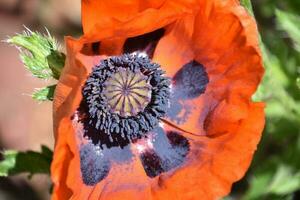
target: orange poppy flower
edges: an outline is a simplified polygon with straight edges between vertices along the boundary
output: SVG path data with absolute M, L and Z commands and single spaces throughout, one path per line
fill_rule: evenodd
M 258 46 L 258 37 L 255 21 L 236 0 L 168 0 L 151 1 L 147 0 L 82 0 L 82 19 L 84 34 L 79 40 L 66 36 L 67 59 L 57 87 L 54 102 L 54 129 L 56 143 L 51 171 L 54 184 L 53 199 L 163 199 L 217 199 L 229 193 L 232 183 L 240 179 L 248 168 L 261 135 L 264 124 L 263 104 L 251 102 L 251 96 L 255 91 L 263 75 L 262 59 Z

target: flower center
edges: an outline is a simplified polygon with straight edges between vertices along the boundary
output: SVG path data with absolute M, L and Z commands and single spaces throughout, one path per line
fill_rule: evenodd
M 125 55 L 112 57 L 101 61 L 100 64 L 94 67 L 85 84 L 82 91 L 83 99 L 81 106 L 84 113 L 83 116 L 86 117 L 82 120 L 86 128 L 83 134 L 101 146 L 105 144 L 107 147 L 118 146 L 123 147 L 136 140 L 144 137 L 152 130 L 157 127 L 161 118 L 165 116 L 169 101 L 170 91 L 170 82 L 169 78 L 165 77 L 163 72 L 158 64 L 152 62 L 147 56 L 136 54 L 123 54 Z
M 135 73 L 129 69 L 121 68 L 118 72 L 114 73 L 105 83 L 104 93 L 107 99 L 108 104 L 111 112 L 118 114 L 123 117 L 134 116 L 138 113 L 144 110 L 146 106 L 147 106 L 151 99 L 151 86 L 146 76 L 139 71 Z

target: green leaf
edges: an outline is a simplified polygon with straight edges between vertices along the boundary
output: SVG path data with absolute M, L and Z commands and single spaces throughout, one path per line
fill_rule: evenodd
M 299 76 L 296 80 L 296 84 L 299 89 L 300 89 L 300 78 Z
M 15 166 L 16 160 L 16 156 L 17 152 L 12 150 L 8 150 L 1 154 L 3 154 L 3 161 L 0 162 L 0 177 L 3 176 L 8 176 L 9 172 L 9 170 L 13 168 Z
M 32 98 L 39 101 L 48 101 L 46 100 L 52 101 L 54 96 L 54 92 L 56 87 L 56 85 L 50 85 L 52 86 L 48 86 L 44 88 L 39 89 L 33 93 Z
M 52 159 L 52 152 L 48 147 L 44 146 L 41 147 L 42 152 L 28 151 L 24 152 L 20 152 L 13 150 L 8 150 L 3 152 L 3 159 L 0 163 L 0 176 L 8 176 L 17 174 L 22 173 L 29 173 L 30 176 L 35 175 L 33 174 L 39 173 L 50 174 L 50 166 Z
M 272 181 L 269 186 L 267 190 L 268 192 L 273 193 L 279 195 L 285 195 L 293 192 L 299 189 L 300 189 L 300 171 L 297 173 L 293 173 L 291 168 L 287 166 L 283 165 L 279 167 L 275 175 L 274 176 Z
M 279 27 L 286 32 L 287 32 L 288 36 L 291 38 L 294 43 L 295 49 L 300 52 L 300 17 L 294 14 L 293 14 L 279 10 L 277 9 L 275 13 L 276 15 L 276 20 Z
M 282 64 L 278 58 L 274 55 L 262 44 L 261 46 L 262 48 L 263 57 L 265 69 L 266 71 L 262 82 L 258 90 L 254 96 L 254 100 L 259 101 L 263 101 L 267 102 L 267 106 L 266 111 L 267 117 L 274 117 L 287 115 L 285 117 L 291 120 L 296 120 L 294 121 L 300 122 L 300 106 L 299 102 L 295 101 L 292 96 L 288 93 L 287 88 L 290 83 L 289 77 L 283 70 Z
M 66 56 L 62 53 L 58 51 L 52 50 L 54 51 L 51 51 L 50 55 L 47 56 L 47 60 L 49 67 L 50 68 L 52 72 L 52 76 L 56 79 L 58 80 L 60 76 L 62 69 L 63 68 L 65 64 L 65 60 Z
M 47 79 L 52 78 L 58 79 L 60 74 L 61 69 L 63 68 L 65 59 L 65 55 L 59 52 L 58 46 L 56 41 L 48 32 L 48 35 L 44 35 L 40 33 L 31 31 L 28 29 L 21 34 L 14 35 L 5 41 L 16 46 L 20 51 L 20 56 L 22 61 L 27 69 L 35 76 L 42 79 Z
M 247 200 L 256 199 L 266 194 L 266 192 L 265 188 L 267 187 L 272 176 L 273 175 L 269 173 L 266 173 L 262 174 L 255 174 L 250 180 L 250 186 L 245 195 L 242 199 L 243 200 Z

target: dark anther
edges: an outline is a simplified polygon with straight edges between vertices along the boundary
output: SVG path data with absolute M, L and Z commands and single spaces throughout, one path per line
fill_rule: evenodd
M 175 98 L 178 99 L 186 99 L 195 98 L 204 93 L 209 80 L 208 76 L 203 65 L 194 60 L 184 65 L 175 75 L 173 79 L 175 83 L 174 94 Z
M 152 59 L 154 52 L 155 48 L 158 42 L 163 35 L 164 35 L 165 31 L 163 28 L 151 32 L 143 35 L 142 35 L 130 38 L 128 38 L 125 42 L 123 49 L 124 53 L 130 53 L 138 51 L 142 52 L 146 52 L 150 59 L 151 57 Z
M 103 145 L 105 143 L 106 147 L 110 148 L 114 146 L 118 146 L 122 147 L 122 148 L 126 146 L 130 143 L 129 139 L 120 135 L 116 134 L 113 135 L 113 142 L 110 142 L 110 135 L 105 133 L 105 132 L 100 130 L 96 128 L 94 124 L 91 123 L 91 118 L 89 117 L 88 108 L 85 102 L 83 101 L 82 101 L 79 108 L 78 109 L 79 115 L 80 113 L 79 120 L 83 125 L 84 132 L 84 136 L 88 138 L 92 141 L 93 144 L 98 144 Z
M 94 144 L 104 145 L 108 147 L 118 146 L 123 147 L 135 140 L 144 137 L 150 131 L 158 125 L 159 119 L 165 115 L 168 104 L 169 96 L 169 88 L 170 80 L 164 76 L 164 72 L 161 70 L 159 65 L 151 62 L 149 58 L 138 54 L 125 54 L 118 57 L 112 57 L 102 61 L 99 65 L 94 67 L 83 88 L 83 99 L 78 110 L 80 116 L 80 120 L 84 126 L 84 135 L 91 139 Z

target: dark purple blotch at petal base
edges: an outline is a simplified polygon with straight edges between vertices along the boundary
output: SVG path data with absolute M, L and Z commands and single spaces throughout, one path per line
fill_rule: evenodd
M 128 38 L 125 42 L 123 49 L 123 53 L 132 53 L 138 51 L 147 53 L 148 57 L 151 58 L 152 58 L 157 44 L 164 34 L 165 32 L 166 31 L 162 28 L 151 32 L 141 35 L 134 37 Z
M 95 54 L 93 55 L 99 55 L 100 53 L 100 44 L 102 43 L 98 42 L 95 42 L 91 44 L 91 48 L 93 53 Z
M 80 51 L 81 54 L 82 52 L 82 54 L 90 56 L 99 55 L 100 53 L 101 42 L 97 41 L 99 42 L 87 43 L 85 43 Z
M 86 144 L 88 145 L 83 145 L 80 149 L 80 166 L 82 178 L 83 182 L 87 185 L 92 186 L 96 184 L 105 178 L 108 174 L 111 168 L 110 161 L 103 155 L 97 153 L 94 145 L 92 144 Z
M 189 151 L 189 143 L 187 139 L 183 136 L 176 132 L 169 132 L 166 134 L 161 128 L 157 128 L 156 131 L 157 134 L 154 143 L 153 141 L 154 149 L 157 154 L 161 159 L 161 163 L 164 170 L 164 171 L 168 171 L 181 165 L 185 160 L 185 158 Z
M 108 174 L 110 170 L 112 162 L 116 163 L 120 165 L 125 164 L 132 161 L 133 156 L 129 145 L 122 148 L 118 147 L 106 148 L 100 147 L 91 143 L 83 145 L 80 149 L 80 166 L 83 182 L 87 185 L 94 185 L 103 180 Z
M 140 155 L 140 158 L 145 171 L 148 177 L 153 178 L 160 174 L 164 172 L 164 170 L 161 164 L 161 159 L 156 153 L 153 149 L 148 149 Z
M 149 149 L 142 153 L 140 156 L 144 169 L 147 175 L 152 178 L 155 177 L 164 172 L 167 172 L 173 169 L 175 169 L 183 164 L 189 151 L 189 143 L 187 139 L 183 136 L 176 132 L 171 132 L 165 133 L 162 128 L 156 128 L 154 131 L 153 149 Z
M 209 81 L 208 75 L 203 65 L 194 60 L 187 63 L 177 72 L 173 78 L 173 87 L 170 102 L 170 106 L 168 110 L 167 115 L 170 119 L 178 124 L 181 124 L 186 122 L 194 107 L 191 106 L 191 104 L 184 104 L 185 100 L 194 99 L 198 97 L 205 92 L 207 85 Z
M 177 72 L 173 78 L 174 84 L 174 97 L 177 99 L 191 99 L 196 98 L 205 92 L 206 87 L 209 81 L 208 75 L 203 65 L 194 60 L 187 63 Z

